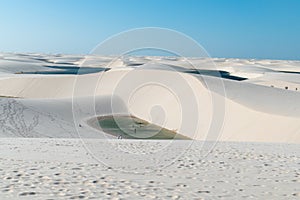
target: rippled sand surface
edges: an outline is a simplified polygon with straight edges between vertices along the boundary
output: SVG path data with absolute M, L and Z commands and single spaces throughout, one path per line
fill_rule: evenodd
M 0 172 L 1 176 L 0 189 L 1 199 L 14 199 L 18 197 L 25 197 L 29 199 L 139 199 L 225 199 L 298 199 L 300 195 L 300 146 L 295 144 L 247 143 L 218 143 L 207 156 L 201 156 L 202 142 L 194 142 L 184 153 L 180 152 L 185 145 L 184 141 L 178 142 L 178 152 L 172 152 L 179 155 L 175 161 L 168 166 L 149 172 L 136 173 L 123 171 L 96 161 L 83 146 L 82 141 L 75 139 L 2 139 L 0 147 Z M 117 142 L 132 149 L 134 145 L 131 141 L 121 140 Z M 103 157 L 102 162 L 115 156 L 108 153 L 108 157 Z M 167 163 L 171 155 L 165 155 Z M 147 141 L 138 144 L 147 146 Z M 157 141 L 156 144 L 165 145 L 163 142 Z M 107 142 L 99 140 L 99 144 Z M 99 147 L 99 150 L 108 151 Z

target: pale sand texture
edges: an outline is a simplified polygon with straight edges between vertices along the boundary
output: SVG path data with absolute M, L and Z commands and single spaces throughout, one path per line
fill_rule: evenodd
M 127 57 L 95 56 L 20 54 L 1 53 L 0 61 L 0 199 L 179 199 L 300 199 L 300 193 L 300 103 L 300 61 L 294 61 L 215 58 L 211 59 L 188 58 L 204 75 L 200 77 L 184 58 L 160 57 Z M 114 137 L 88 125 L 86 121 L 94 117 L 114 114 L 131 114 L 145 120 L 196 139 L 195 141 L 118 140 Z M 221 79 L 208 70 L 219 70 L 227 76 Z M 110 70 L 105 72 L 91 73 L 92 69 L 100 71 L 105 68 Z M 81 75 L 71 74 L 80 67 Z M 227 79 L 231 77 L 246 79 L 241 81 Z M 212 141 L 202 143 L 206 139 Z
M 96 162 L 86 151 L 79 140 L 75 139 L 1 139 L 0 152 L 0 167 L 1 171 L 0 194 L 1 199 L 14 199 L 22 197 L 22 199 L 125 199 L 214 199 L 299 199 L 300 175 L 300 150 L 298 145 L 284 144 L 244 143 L 219 143 L 207 157 L 200 157 L 201 143 L 196 142 L 170 166 L 165 168 L 159 168 L 149 173 L 136 174 L 119 171 Z M 131 149 L 133 144 L 139 145 L 138 151 L 142 152 L 149 142 L 145 141 L 125 141 L 115 141 Z M 101 148 L 102 140 L 89 142 L 99 143 L 99 151 L 106 151 L 107 157 L 101 158 L 104 162 L 114 157 L 113 153 Z M 185 149 L 185 142 L 180 142 L 176 151 L 171 154 L 180 154 L 181 149 Z M 156 145 L 164 145 L 164 143 L 156 141 Z M 143 166 L 135 166 L 138 168 Z
M 83 123 L 86 118 L 93 116 L 93 108 L 85 108 L 89 101 L 93 104 L 93 97 L 86 97 L 95 95 L 99 99 L 114 95 L 120 98 L 120 102 L 114 105 L 114 111 L 96 111 L 98 115 L 117 113 L 125 111 L 138 117 L 188 136 L 200 140 L 206 139 L 211 123 L 212 117 L 219 117 L 218 123 L 224 126 L 219 139 L 226 141 L 249 141 L 272 142 L 285 142 L 300 143 L 300 135 L 300 92 L 291 91 L 252 84 L 240 81 L 223 80 L 226 96 L 219 91 L 219 86 L 214 87 L 215 77 L 205 77 L 205 80 L 211 88 L 207 88 L 193 75 L 161 70 L 148 70 L 112 70 L 101 75 L 97 74 L 81 75 L 77 77 L 50 75 L 42 76 L 26 75 L 19 77 L 0 79 L 0 94 L 4 96 L 21 97 L 29 100 L 17 99 L 2 99 L 3 102 L 14 101 L 22 105 L 28 105 L 32 108 L 23 111 L 36 113 L 36 110 L 43 110 L 43 114 L 51 116 L 70 113 L 63 123 L 72 123 L 73 119 L 72 113 L 72 94 L 75 98 L 73 102 L 78 103 L 78 108 L 84 110 L 81 117 L 77 117 L 78 123 Z M 159 119 L 163 112 L 157 112 L 156 117 L 151 115 L 151 109 L 156 105 L 162 106 L 166 120 Z M 154 85 L 144 86 L 140 89 L 135 90 L 140 84 L 147 83 L 148 80 L 164 84 L 167 86 Z M 220 99 L 218 104 L 222 109 L 215 111 L 212 99 Z M 119 104 L 124 104 L 125 109 L 118 110 Z M 183 117 L 190 120 L 181 123 Z M 198 131 L 194 132 L 195 124 L 197 124 Z M 50 98 L 57 98 L 48 104 Z M 134 81 L 127 81 L 126 76 L 131 80 L 135 77 Z M 101 103 L 97 103 L 97 107 L 101 107 Z M 135 89 L 134 94 L 129 92 Z M 35 101 L 31 98 L 40 98 Z M 64 104 L 69 106 L 59 107 Z M 195 103 L 190 103 L 193 99 Z M 194 119 L 198 119 L 198 124 Z M 101 79 L 97 82 L 100 75 Z M 174 90 L 175 94 L 170 92 Z

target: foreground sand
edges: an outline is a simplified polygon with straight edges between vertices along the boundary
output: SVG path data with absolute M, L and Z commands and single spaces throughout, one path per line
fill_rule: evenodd
M 220 143 L 205 157 L 198 156 L 201 149 L 201 142 L 196 142 L 170 166 L 147 173 L 126 173 L 116 170 L 112 167 L 103 165 L 92 158 L 83 146 L 81 141 L 76 139 L 6 139 L 2 138 L 0 148 L 0 172 L 1 176 L 0 189 L 0 199 L 15 199 L 19 197 L 30 199 L 151 199 L 164 199 L 258 199 L 300 199 L 300 149 L 299 145 L 285 144 L 245 143 Z M 147 146 L 147 140 L 138 142 L 121 140 L 117 142 L 129 147 L 138 143 L 140 152 Z M 178 151 L 174 153 L 179 155 L 186 144 L 182 141 L 178 144 Z M 101 144 L 107 141 L 98 141 L 100 149 L 109 153 L 106 149 L 101 149 Z M 110 159 L 116 156 L 112 152 L 109 157 L 102 159 Z M 163 141 L 155 143 L 163 145 Z M 166 160 L 171 156 L 167 155 Z

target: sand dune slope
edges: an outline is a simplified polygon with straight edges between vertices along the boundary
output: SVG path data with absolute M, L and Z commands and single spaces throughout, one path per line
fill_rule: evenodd
M 2 72 L 0 78 L 0 108 L 1 116 L 0 137 L 87 137 L 106 138 L 105 133 L 88 126 L 85 121 L 99 115 L 130 114 L 197 140 L 252 141 L 300 143 L 300 91 L 289 89 L 285 89 L 274 83 L 298 84 L 300 79 L 297 73 L 292 74 L 286 73 L 281 65 L 274 61 L 233 60 L 223 59 L 216 60 L 215 68 L 231 75 L 237 75 L 247 79 L 243 81 L 231 80 L 230 76 L 221 78 L 210 74 L 200 75 L 190 70 L 183 60 L 155 57 L 151 61 L 151 57 L 129 58 L 118 58 L 110 66 L 109 71 L 77 75 L 73 74 L 12 74 L 16 71 L 29 69 L 37 71 L 50 63 L 56 65 L 65 65 L 64 67 L 76 66 L 81 63 L 87 66 L 96 68 L 112 61 L 110 57 L 91 56 L 87 57 L 51 57 L 44 59 L 38 56 L 31 56 L 14 61 L 15 57 L 5 55 L 0 68 Z M 208 60 L 194 59 L 195 63 L 202 66 L 202 70 L 210 69 Z M 297 62 L 284 63 L 287 72 L 297 67 Z M 17 63 L 22 62 L 21 67 L 11 66 L 13 62 Z M 96 64 L 102 60 L 101 64 Z

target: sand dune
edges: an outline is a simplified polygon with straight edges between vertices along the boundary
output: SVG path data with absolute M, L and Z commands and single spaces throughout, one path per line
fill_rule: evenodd
M 216 65 L 214 70 L 224 70 L 228 68 L 228 73 L 243 76 L 248 79 L 244 81 L 238 81 L 211 76 L 187 73 L 192 68 L 177 59 L 154 58 L 154 61 L 144 57 L 115 59 L 108 57 L 91 56 L 87 57 L 58 56 L 54 58 L 30 58 L 36 62 L 29 63 L 30 56 L 26 57 L 25 62 L 18 68 L 20 61 L 6 61 L 10 56 L 6 56 L 0 67 L 3 71 L 11 72 L 11 74 L 2 74 L 0 81 L 0 96 L 9 97 L 1 99 L 1 111 L 9 113 L 15 107 L 23 107 L 24 115 L 54 118 L 52 130 L 57 133 L 54 137 L 77 137 L 76 130 L 71 126 L 85 123 L 88 118 L 104 115 L 127 113 L 187 136 L 199 140 L 207 139 L 228 141 L 283 142 L 300 143 L 300 104 L 300 91 L 285 89 L 274 87 L 278 81 L 294 84 L 298 81 L 298 74 L 283 73 L 278 71 L 278 61 L 271 70 L 272 61 L 219 60 Z M 48 74 L 12 74 L 21 69 L 33 70 L 38 71 L 46 63 L 68 63 L 75 66 L 79 63 L 95 67 L 100 59 L 101 67 L 106 63 L 110 71 L 80 75 Z M 43 122 L 44 118 L 36 123 L 27 137 L 53 137 L 44 131 L 52 126 Z M 2 125 L 1 132 L 3 137 L 20 135 L 10 132 Z M 81 134 L 88 137 L 99 136 L 87 127 Z M 195 59 L 192 61 L 198 65 L 210 62 L 205 59 Z M 274 83 L 273 87 L 262 84 L 257 80 Z M 112 99 L 119 99 L 118 103 L 109 105 Z M 203 65 L 201 69 L 211 69 L 209 65 Z M 255 76 L 251 78 L 251 74 L 259 74 L 259 79 Z M 12 105 L 7 111 L 8 102 Z M 98 101 L 95 105 L 94 96 Z M 13 62 L 17 65 L 11 68 Z M 268 63 L 266 68 L 262 63 Z M 252 68 L 248 63 L 254 63 Z M 218 128 L 211 127 L 217 124 Z M 221 110 L 216 110 L 217 105 Z M 56 119 L 59 115 L 60 121 Z
M 139 56 L 140 57 L 125 56 L 118 57 L 91 55 L 62 55 L 16 54 L 2 53 L 0 58 L 0 172 L 2 179 L 0 186 L 0 199 L 115 199 L 203 199 L 232 199 L 236 198 L 267 199 L 295 199 L 299 198 L 300 91 L 299 61 L 261 60 L 250 59 L 206 58 L 188 58 Z M 126 117 L 126 124 L 104 120 L 100 127 L 97 119 L 113 119 L 113 116 Z M 180 133 L 185 140 L 176 140 L 175 133 Z M 143 139 L 134 137 L 142 132 Z M 129 117 L 139 120 L 132 123 Z

